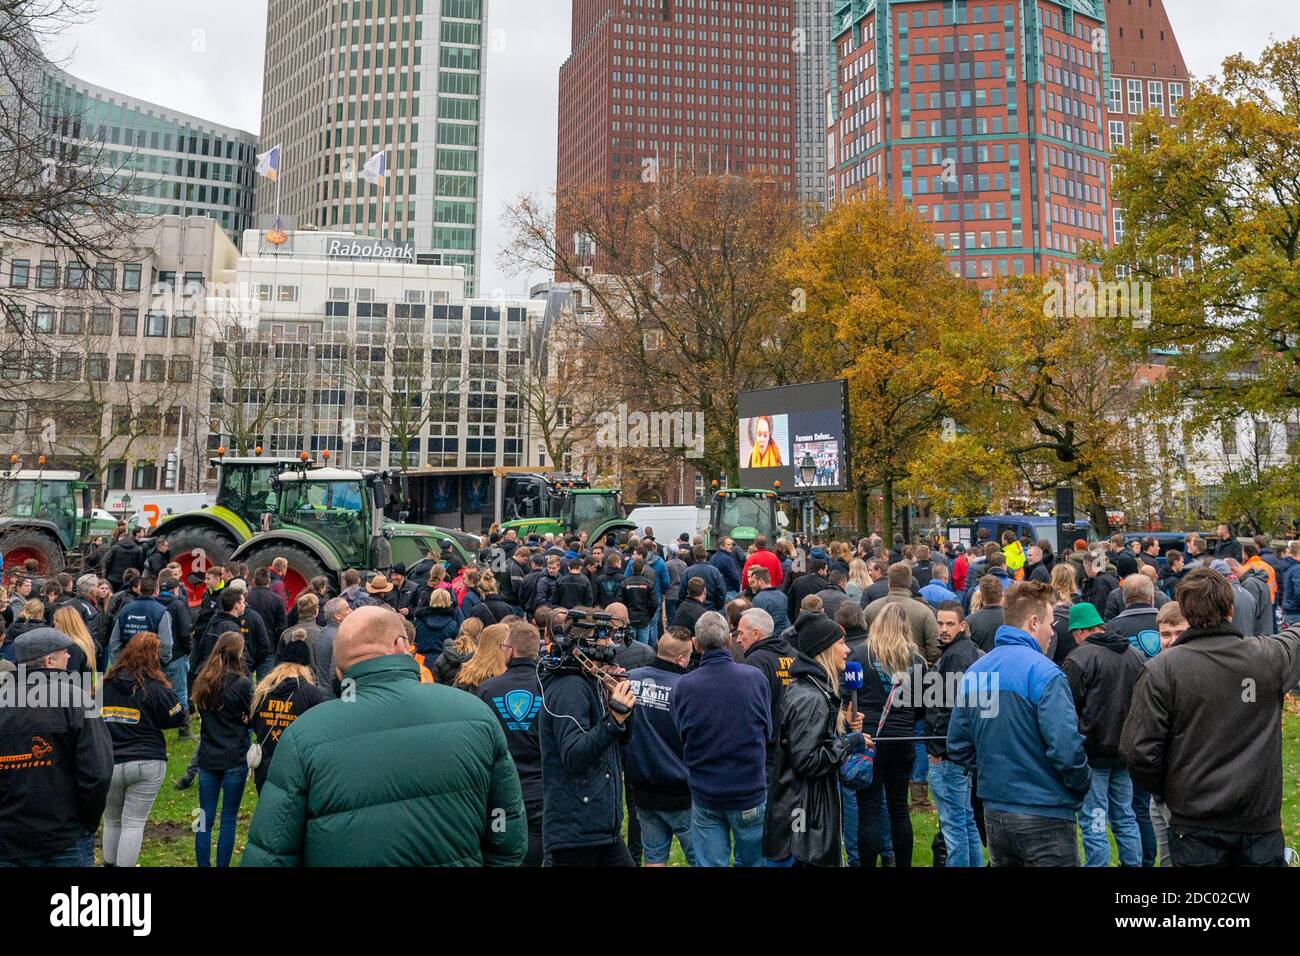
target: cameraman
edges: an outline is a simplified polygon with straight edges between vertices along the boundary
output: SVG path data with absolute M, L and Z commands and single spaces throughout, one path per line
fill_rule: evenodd
M 618 741 L 624 734 L 636 699 L 627 680 L 621 680 L 613 690 L 607 706 L 603 686 L 574 659 L 574 652 L 586 654 L 598 663 L 613 660 L 613 642 L 608 633 L 571 613 L 565 622 L 566 632 L 556 635 L 560 664 L 541 673 L 543 704 L 539 722 L 542 769 L 543 823 L 543 849 L 546 866 L 633 866 L 633 861 L 622 838 L 622 772 Z

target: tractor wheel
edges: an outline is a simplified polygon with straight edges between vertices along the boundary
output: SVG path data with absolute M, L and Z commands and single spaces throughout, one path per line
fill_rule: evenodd
M 3 556 L 5 576 L 11 576 L 21 569 L 26 560 L 35 559 L 37 563 L 37 573 L 42 576 L 58 574 L 64 570 L 65 560 L 63 549 L 53 537 L 40 531 L 19 528 L 0 533 L 0 552 Z
M 225 564 L 237 546 L 237 542 L 226 531 L 196 524 L 171 533 L 162 532 L 169 542 L 172 559 L 181 565 L 182 579 L 189 591 L 191 607 L 201 604 L 206 588 L 205 582 L 201 580 L 196 583 L 189 582 L 189 574 L 197 571 L 201 575 L 211 566 Z
M 289 564 L 284 579 L 287 595 L 291 603 L 306 590 L 311 579 L 317 576 L 325 576 L 336 585 L 335 576 L 318 557 L 309 550 L 299 545 L 274 541 L 251 549 L 242 556 L 242 561 L 247 564 L 251 573 L 262 567 L 268 567 L 276 557 L 284 557 Z

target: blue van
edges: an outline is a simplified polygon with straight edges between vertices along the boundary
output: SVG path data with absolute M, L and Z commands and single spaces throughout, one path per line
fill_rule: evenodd
M 1027 537 L 1034 542 L 1045 539 L 1053 543 L 1057 551 L 1061 549 L 1057 542 L 1057 519 L 1054 515 L 1020 514 L 1016 515 L 991 515 L 979 517 L 974 524 L 973 540 L 978 540 L 979 531 L 985 529 L 990 530 L 994 542 L 1000 544 L 1003 533 L 1009 530 L 1018 538 Z M 1076 528 L 1067 544 L 1072 544 L 1074 540 L 1085 539 L 1091 545 L 1099 540 L 1096 532 L 1088 519 L 1076 518 L 1074 522 Z

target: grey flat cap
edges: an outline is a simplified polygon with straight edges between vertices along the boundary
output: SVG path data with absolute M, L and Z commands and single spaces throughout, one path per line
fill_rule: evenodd
M 54 628 L 43 627 L 32 629 L 19 636 L 15 641 L 15 663 L 21 665 L 38 661 L 51 654 L 72 648 L 77 645 L 72 639 Z

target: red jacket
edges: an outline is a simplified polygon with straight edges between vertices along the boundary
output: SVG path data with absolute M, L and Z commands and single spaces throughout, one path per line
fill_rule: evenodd
M 757 550 L 747 559 L 742 570 L 741 578 L 742 588 L 748 586 L 749 574 L 752 567 L 761 566 L 767 570 L 770 578 L 771 587 L 779 587 L 783 578 L 783 574 L 780 561 L 774 553 L 768 550 Z
M 953 563 L 952 572 L 952 582 L 956 593 L 961 594 L 964 592 L 968 570 L 968 562 L 966 554 L 964 553 L 957 557 Z

